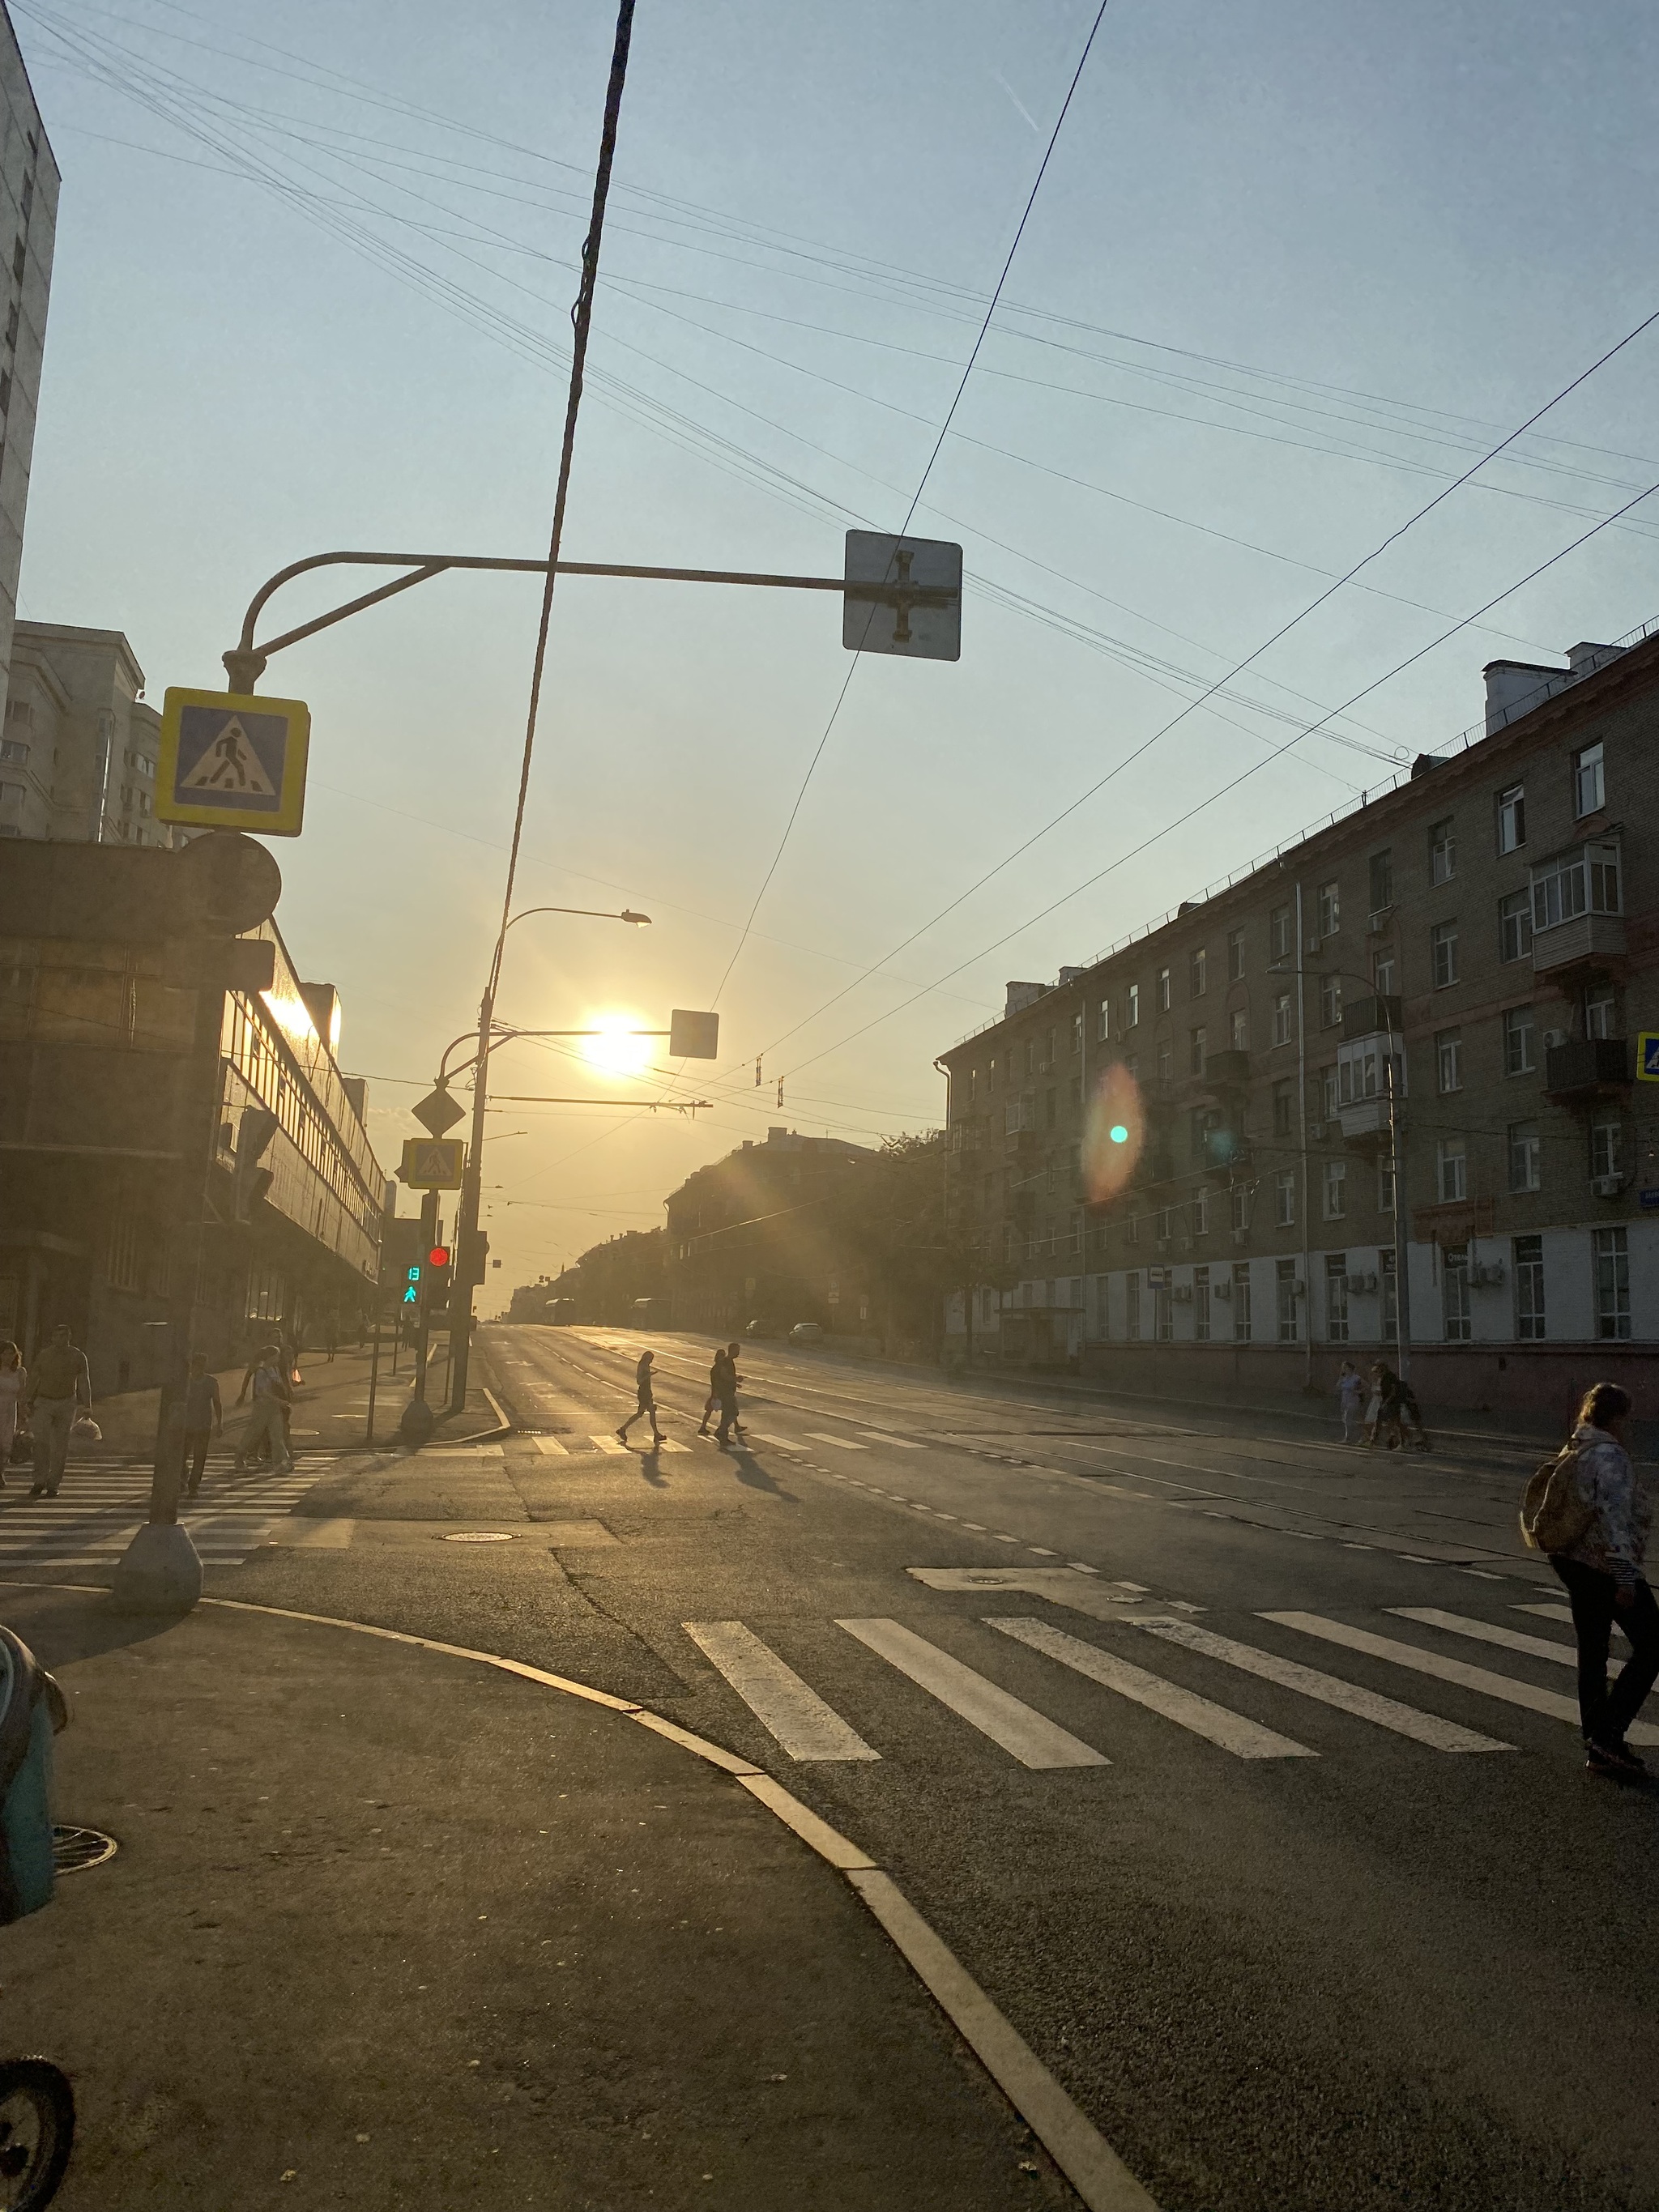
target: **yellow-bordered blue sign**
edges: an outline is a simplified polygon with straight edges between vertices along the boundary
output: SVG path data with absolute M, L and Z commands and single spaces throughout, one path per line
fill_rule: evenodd
M 158 818 L 187 825 L 249 831 L 268 836 L 297 836 L 302 826 L 309 729 L 309 708 L 299 701 L 169 688 L 165 696 L 160 739 L 155 813 Z
M 460 1188 L 464 1180 L 465 1146 L 462 1139 L 422 1138 L 405 1139 L 399 1179 L 407 1187 L 433 1189 Z
M 1659 1032 L 1640 1032 L 1637 1038 L 1637 1062 L 1636 1072 L 1638 1079 L 1659 1082 Z

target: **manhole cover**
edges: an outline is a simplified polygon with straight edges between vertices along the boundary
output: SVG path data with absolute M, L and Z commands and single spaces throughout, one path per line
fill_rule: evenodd
M 455 1532 L 445 1535 L 441 1540 L 459 1543 L 487 1543 L 505 1542 L 514 1540 L 511 1534 L 501 1532 Z
M 58 1875 L 100 1865 L 112 1858 L 119 1847 L 114 1838 L 100 1832 L 81 1826 L 53 1826 L 53 1869 Z

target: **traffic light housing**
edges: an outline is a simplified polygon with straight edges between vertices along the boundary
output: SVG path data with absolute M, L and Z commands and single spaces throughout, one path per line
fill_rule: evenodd
M 454 1268 L 454 1279 L 459 1286 L 477 1287 L 484 1282 L 488 1270 L 489 1233 L 482 1230 L 462 1231 Z
M 429 1319 L 447 1313 L 453 1275 L 451 1248 L 440 1244 L 434 1244 L 427 1249 L 422 1257 L 421 1285 L 422 1310 Z

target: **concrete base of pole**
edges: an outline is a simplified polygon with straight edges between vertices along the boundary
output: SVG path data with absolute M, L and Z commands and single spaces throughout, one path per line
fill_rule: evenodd
M 406 1406 L 399 1422 L 399 1437 L 404 1445 L 412 1449 L 417 1449 L 430 1439 L 436 1424 L 436 1417 L 431 1407 L 422 1399 L 411 1399 Z
M 117 1566 L 112 1588 L 112 1601 L 118 1610 L 147 1613 L 182 1613 L 191 1610 L 202 1595 L 204 1575 L 202 1563 L 186 1528 L 175 1523 L 150 1522 L 139 1528 Z

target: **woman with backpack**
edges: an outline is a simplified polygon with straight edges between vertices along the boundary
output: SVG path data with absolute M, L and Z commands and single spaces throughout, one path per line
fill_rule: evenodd
M 1579 1533 L 1549 1557 L 1569 1595 L 1577 1650 L 1581 1722 L 1590 1771 L 1631 1777 L 1646 1774 L 1644 1765 L 1624 1739 L 1659 1674 L 1659 1607 L 1643 1572 L 1650 1509 L 1626 1447 L 1625 1432 L 1632 1402 L 1622 1387 L 1605 1382 L 1590 1389 L 1582 1403 L 1571 1444 Z M 1607 1674 L 1611 1629 L 1616 1619 L 1632 1648 L 1611 1689 Z

